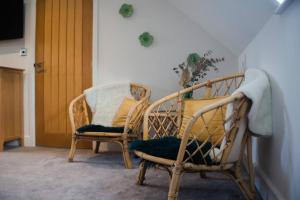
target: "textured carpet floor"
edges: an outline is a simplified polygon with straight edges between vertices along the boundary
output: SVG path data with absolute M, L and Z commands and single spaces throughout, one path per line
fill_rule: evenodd
M 94 154 L 88 150 L 79 150 L 75 157 L 75 162 L 71 163 L 67 163 L 67 158 L 68 150 L 64 149 L 37 148 L 16 148 L 0 152 L 0 199 L 3 200 L 103 200 L 135 200 L 150 199 L 152 200 L 167 199 L 169 177 L 165 171 L 150 169 L 146 175 L 145 186 L 139 186 L 135 185 L 135 178 L 138 172 L 137 167 L 138 159 L 135 160 L 135 169 L 130 170 L 124 169 L 121 154 L 117 153 L 106 153 Z M 199 175 L 195 174 L 185 174 L 183 177 L 179 195 L 179 199 L 183 200 L 204 199 L 225 199 L 223 200 L 243 199 L 242 194 L 234 183 L 230 180 L 218 179 L 201 179 Z M 225 178 L 217 174 L 209 174 L 210 177 Z

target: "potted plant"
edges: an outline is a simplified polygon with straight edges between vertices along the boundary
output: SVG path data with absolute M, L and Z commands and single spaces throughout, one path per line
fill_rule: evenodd
M 202 79 L 207 76 L 207 73 L 212 70 L 217 71 L 218 71 L 218 67 L 216 65 L 221 62 L 225 61 L 224 57 L 218 58 L 211 58 L 212 53 L 214 53 L 210 50 L 206 52 L 201 56 L 197 53 L 193 53 L 189 54 L 185 62 L 182 63 L 177 66 L 179 67 L 174 67 L 173 70 L 180 78 L 179 85 L 183 88 L 187 88 L 197 83 Z M 192 98 L 193 94 L 192 90 L 190 93 L 186 93 L 183 98 Z

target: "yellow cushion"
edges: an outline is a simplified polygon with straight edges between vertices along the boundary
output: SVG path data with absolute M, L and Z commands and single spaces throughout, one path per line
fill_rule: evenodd
M 193 137 L 195 136 L 198 140 L 203 141 L 209 138 L 208 141 L 214 144 L 221 144 L 224 133 L 223 119 L 224 119 L 226 111 L 226 106 L 223 106 L 222 109 L 213 110 L 208 112 L 203 115 L 203 119 L 201 117 L 196 121 L 191 130 L 190 136 Z M 179 133 L 179 136 L 182 137 L 190 119 L 192 118 L 193 114 L 200 110 L 203 107 L 216 102 L 225 97 L 215 97 L 217 98 L 195 100 L 193 99 L 184 101 L 184 106 L 182 122 Z M 205 127 L 205 123 L 208 127 Z M 203 120 L 205 121 L 204 124 Z
M 126 120 L 127 117 L 131 108 L 136 105 L 137 101 L 134 99 L 127 97 L 125 97 L 120 106 L 118 110 L 113 119 L 112 126 L 115 127 L 121 127 L 125 126 Z

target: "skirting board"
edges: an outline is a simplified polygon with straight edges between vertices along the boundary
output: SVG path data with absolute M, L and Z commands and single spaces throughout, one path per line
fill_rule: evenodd
M 260 197 L 264 200 L 284 200 L 287 198 L 284 198 L 280 191 L 276 188 L 272 182 L 260 167 L 254 164 L 255 176 L 255 185 L 256 189 L 259 193 Z M 248 171 L 247 166 L 247 159 L 246 161 L 247 156 L 246 151 L 243 157 L 243 166 L 244 166 L 246 171 Z
M 272 182 L 263 171 L 262 169 L 257 166 L 255 168 L 255 183 L 256 187 L 260 194 L 263 200 L 284 200 L 287 198 L 284 198 L 280 191 L 276 188 Z
M 35 140 L 33 136 L 31 136 L 25 135 L 24 138 L 24 146 L 27 147 L 32 147 L 37 146 L 35 144 Z

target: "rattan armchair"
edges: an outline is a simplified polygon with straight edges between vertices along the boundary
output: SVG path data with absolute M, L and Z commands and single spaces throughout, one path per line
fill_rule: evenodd
M 128 148 L 128 143 L 138 138 L 141 138 L 143 117 L 145 111 L 149 105 L 150 92 L 149 88 L 143 85 L 134 83 L 130 83 L 131 93 L 134 98 L 138 101 L 130 110 L 127 116 L 125 124 L 123 133 L 116 132 L 86 132 L 83 134 L 78 133 L 78 128 L 82 127 L 91 123 L 89 108 L 86 101 L 86 95 L 82 94 L 76 98 L 70 103 L 69 110 L 69 115 L 71 124 L 72 132 L 72 139 L 71 148 L 69 154 L 69 162 L 72 162 L 75 154 L 77 142 L 80 140 L 85 140 L 94 141 L 96 144 L 94 148 L 95 153 L 98 153 L 100 142 L 109 142 L 116 143 L 120 144 L 122 149 L 124 162 L 126 168 L 132 168 L 132 164 L 129 153 Z
M 235 181 L 247 199 L 255 199 L 254 176 L 253 172 L 251 144 L 251 135 L 247 128 L 247 113 L 251 105 L 250 100 L 245 97 L 242 93 L 231 95 L 241 84 L 244 79 L 244 74 L 237 74 L 231 76 L 219 78 L 195 85 L 170 95 L 155 102 L 147 109 L 144 118 L 144 140 L 164 137 L 169 136 L 178 136 L 182 122 L 183 114 L 183 94 L 193 91 L 193 98 L 197 99 L 221 96 L 226 96 L 218 101 L 202 108 L 192 116 L 184 130 L 176 160 L 172 160 L 153 156 L 140 151 L 135 151 L 136 155 L 142 158 L 139 168 L 139 173 L 137 179 L 137 184 L 141 185 L 144 181 L 147 168 L 144 162 L 149 161 L 156 164 L 159 167 L 168 171 L 171 179 L 169 189 L 168 200 L 177 200 L 181 175 L 185 172 L 200 173 L 201 177 L 205 177 L 205 173 L 210 172 L 223 172 Z M 210 149 L 204 152 L 202 148 L 205 144 L 209 143 L 210 139 L 213 134 L 208 127 L 215 115 L 209 120 L 204 118 L 205 114 L 219 111 L 229 104 L 233 107 L 232 112 L 228 114 L 223 112 L 223 128 L 222 143 L 221 147 L 216 144 L 212 144 Z M 201 120 L 205 126 L 202 130 L 199 130 L 200 134 L 204 133 L 209 135 L 206 140 L 200 143 L 195 137 L 190 134 L 192 127 L 197 120 Z M 192 157 L 197 153 L 201 153 L 203 158 L 210 157 L 213 162 L 212 164 L 206 163 L 205 159 L 203 164 L 193 164 Z M 244 180 L 241 174 L 241 166 L 245 152 L 247 152 L 247 159 L 248 180 Z M 199 145 L 194 152 L 187 152 L 187 147 L 193 143 Z M 215 150 L 219 146 L 219 151 Z

